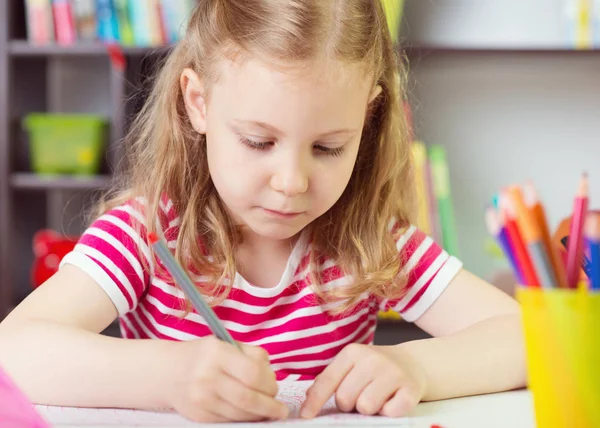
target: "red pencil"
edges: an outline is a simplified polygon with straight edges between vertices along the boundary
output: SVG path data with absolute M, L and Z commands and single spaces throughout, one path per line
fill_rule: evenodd
M 577 193 L 575 198 L 568 243 L 567 256 L 567 278 L 569 288 L 577 288 L 580 270 L 580 263 L 583 251 L 583 229 L 588 203 L 588 178 L 587 173 L 584 173 L 580 181 Z
M 515 255 L 522 269 L 523 278 L 526 283 L 521 285 L 524 285 L 534 287 L 540 287 L 540 283 L 534 268 L 528 251 L 516 222 L 516 213 L 508 195 L 503 191 L 500 195 L 500 210 L 502 218 L 504 222 L 507 233 L 515 251 Z

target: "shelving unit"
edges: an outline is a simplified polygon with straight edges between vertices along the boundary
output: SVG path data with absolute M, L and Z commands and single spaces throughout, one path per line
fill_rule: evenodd
M 453 0 L 452 4 L 441 1 L 407 0 L 405 18 L 412 25 L 404 40 L 411 65 L 411 93 L 418 136 L 428 143 L 442 144 L 448 148 L 452 189 L 457 216 L 462 256 L 466 267 L 481 275 L 491 268 L 481 250 L 486 233 L 483 223 L 482 207 L 492 193 L 509 180 L 521 180 L 532 176 L 541 186 L 542 196 L 551 195 L 549 203 L 551 222 L 557 222 L 556 214 L 572 198 L 575 172 L 588 165 L 592 172 L 600 156 L 600 123 L 597 119 L 600 115 L 600 49 L 580 50 L 570 49 L 555 40 L 545 43 L 538 34 L 521 42 L 500 43 L 496 39 L 501 22 L 490 26 L 496 29 L 480 43 L 463 43 L 476 31 L 467 29 L 460 40 L 448 20 L 436 21 L 447 8 L 470 4 L 491 11 L 483 19 L 490 19 L 502 7 L 510 17 L 524 22 L 518 31 L 536 31 L 536 23 L 514 13 L 512 7 L 525 7 L 523 3 L 512 0 L 505 5 L 491 0 Z M 112 68 L 106 46 L 96 43 L 67 46 L 31 46 L 26 41 L 23 0 L 0 1 L 0 113 L 0 135 L 0 318 L 29 291 L 28 272 L 32 261 L 30 242 L 34 230 L 47 225 L 64 228 L 63 211 L 69 198 L 92 198 L 96 191 L 109 185 L 113 169 L 121 155 L 119 142 L 131 116 L 139 106 L 139 100 L 130 100 L 133 89 L 141 84 L 138 71 L 150 68 L 169 48 L 123 47 L 122 52 L 128 60 L 124 72 Z M 28 171 L 26 141 L 19 125 L 21 118 L 30 111 L 60 111 L 67 108 L 80 108 L 76 96 L 103 101 L 90 107 L 106 115 L 111 123 L 106 162 L 100 176 L 87 179 L 64 177 L 42 179 Z M 73 82 L 92 94 L 64 91 L 65 74 L 92 72 L 88 88 L 82 86 L 81 77 L 73 76 Z M 532 0 L 545 15 L 538 18 L 558 21 L 548 10 L 559 7 L 559 0 Z M 507 173 L 505 165 L 517 167 L 518 173 Z M 546 26 L 538 32 L 552 33 Z M 433 31 L 440 32 L 434 37 L 427 37 Z
M 32 261 L 31 241 L 34 231 L 47 226 L 70 235 L 80 233 L 85 225 L 82 208 L 91 205 L 99 191 L 110 186 L 112 174 L 122 156 L 120 143 L 130 118 L 140 106 L 141 99 L 135 97 L 156 60 L 164 56 L 171 47 L 119 47 L 126 60 L 125 70 L 112 66 L 108 47 L 101 43 L 84 43 L 67 46 L 53 45 L 31 45 L 26 41 L 24 0 L 7 0 L 0 2 L 0 208 L 0 319 L 32 289 L 29 283 L 29 271 Z M 84 112 L 104 115 L 109 123 L 109 134 L 106 143 L 106 154 L 100 175 L 91 177 L 60 176 L 43 177 L 30 172 L 28 164 L 27 138 L 21 127 L 21 120 L 27 113 L 40 111 L 55 112 Z

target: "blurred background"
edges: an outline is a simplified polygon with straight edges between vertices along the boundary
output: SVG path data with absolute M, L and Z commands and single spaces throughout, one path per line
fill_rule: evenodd
M 421 193 L 420 225 L 449 251 L 463 260 L 465 267 L 510 292 L 513 280 L 506 264 L 484 224 L 484 209 L 502 186 L 533 179 L 547 210 L 551 228 L 571 212 L 573 198 L 581 172 L 587 170 L 593 183 L 600 163 L 600 0 L 385 0 L 391 29 L 399 48 L 405 53 L 409 69 L 409 89 L 405 106 L 412 119 Z M 90 204 L 109 183 L 121 157 L 120 141 L 142 103 L 154 68 L 178 39 L 195 0 L 0 0 L 0 318 L 52 273 L 87 224 Z M 600 187 L 592 185 L 591 208 L 600 197 Z

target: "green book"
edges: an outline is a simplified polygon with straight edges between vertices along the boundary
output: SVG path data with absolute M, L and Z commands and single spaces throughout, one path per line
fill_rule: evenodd
M 120 42 L 122 45 L 129 46 L 134 45 L 134 37 L 132 28 L 129 16 L 128 0 L 113 0 L 113 4 L 115 9 L 118 25 L 119 37 Z
M 432 145 L 429 150 L 429 157 L 434 187 L 434 191 L 437 202 L 440 221 L 442 229 L 442 244 L 445 250 L 451 255 L 458 257 L 458 240 L 451 194 L 450 187 L 450 179 L 448 167 L 446 151 L 442 146 L 436 145 Z

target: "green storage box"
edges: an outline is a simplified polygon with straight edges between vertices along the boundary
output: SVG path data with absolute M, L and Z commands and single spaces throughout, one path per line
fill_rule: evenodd
M 65 174 L 80 175 L 93 175 L 99 172 L 105 146 L 107 122 L 103 117 L 97 115 L 32 113 L 23 118 L 23 125 L 29 136 L 29 140 L 31 167 L 35 173 L 47 175 Z

